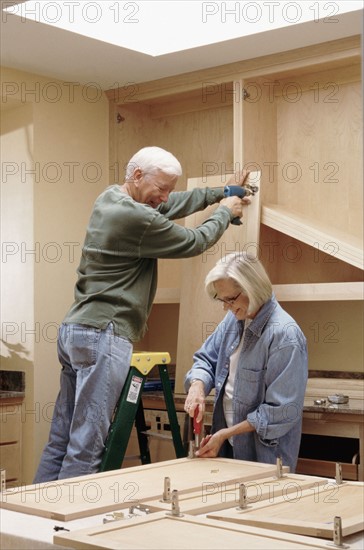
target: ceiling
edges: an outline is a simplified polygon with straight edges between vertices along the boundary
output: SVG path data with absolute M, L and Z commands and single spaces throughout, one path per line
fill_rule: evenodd
M 25 25 L 20 17 L 3 13 L 1 20 L 1 65 L 58 80 L 75 82 L 80 84 L 95 83 L 104 90 L 175 75 L 297 48 L 316 43 L 324 42 L 362 33 L 362 10 L 336 15 L 337 21 L 331 24 L 326 21 L 299 23 L 282 29 L 274 30 L 201 47 L 155 57 L 88 38 L 28 20 Z M 1 0 L 2 7 L 9 6 L 12 2 Z

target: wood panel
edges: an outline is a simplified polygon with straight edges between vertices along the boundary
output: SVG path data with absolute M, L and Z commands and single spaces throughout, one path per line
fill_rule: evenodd
M 210 512 L 229 508 L 234 505 L 239 506 L 239 493 L 240 483 L 203 483 L 199 491 L 179 496 L 178 500 L 181 513 L 193 515 L 210 513 Z M 274 499 L 283 495 L 289 499 L 288 495 L 296 494 L 301 494 L 303 489 L 326 484 L 326 480 L 321 477 L 307 476 L 292 474 L 286 474 L 279 478 L 276 476 L 262 480 L 250 481 L 244 484 L 246 489 L 247 505 L 250 506 L 250 504 Z M 154 511 L 162 510 L 171 511 L 171 503 L 166 503 L 159 500 L 151 500 L 144 503 L 149 508 Z
M 80 549 L 88 548 L 109 549 L 129 549 L 140 550 L 144 548 L 152 550 L 184 550 L 188 547 L 204 550 L 219 550 L 226 548 L 239 550 L 242 548 L 271 550 L 315 548 L 325 548 L 325 543 L 303 537 L 275 532 L 251 527 L 234 525 L 223 522 L 215 522 L 207 519 L 188 516 L 178 517 L 167 516 L 163 511 L 140 518 L 136 518 L 128 522 L 118 521 L 99 527 L 90 528 L 54 536 L 54 543 L 66 547 Z
M 122 103 L 114 112 L 112 144 L 116 141 L 117 159 L 113 167 L 114 179 L 119 182 L 123 181 L 127 162 L 139 148 L 154 145 L 170 150 L 180 161 L 183 172 L 177 183 L 176 190 L 186 190 L 186 180 L 191 177 L 204 177 L 209 174 L 222 174 L 233 169 L 232 145 L 233 135 L 233 113 L 230 95 L 220 97 L 219 102 L 215 101 L 214 106 L 205 111 L 205 105 L 200 88 L 193 93 L 193 104 L 188 102 L 181 112 L 177 104 L 173 112 L 173 97 L 161 98 L 153 108 L 149 103 Z M 159 260 L 158 290 L 154 303 L 178 303 L 181 280 L 181 260 L 177 259 Z M 121 115 L 122 121 L 118 124 L 116 120 L 116 111 Z M 115 145 L 111 145 L 109 154 L 115 156 Z M 197 111 L 196 103 L 202 108 Z M 183 224 L 183 219 L 175 222 Z
M 279 497 L 269 504 L 265 503 L 254 505 L 250 509 L 242 510 L 231 509 L 226 511 L 209 514 L 207 517 L 257 526 L 269 529 L 275 529 L 287 532 L 326 538 L 333 538 L 334 517 L 340 516 L 342 521 L 342 535 L 345 536 L 362 531 L 364 527 L 364 484 L 359 482 L 343 482 L 342 484 L 330 483 L 324 486 L 318 486 L 311 490 L 306 490 L 292 498 L 288 497 Z
M 64 521 L 127 508 L 131 505 L 149 499 L 161 498 L 164 490 L 164 478 L 169 476 L 172 490 L 177 489 L 181 494 L 195 490 L 200 487 L 202 482 L 211 483 L 220 482 L 243 482 L 268 477 L 274 475 L 276 467 L 268 464 L 218 458 L 212 459 L 182 459 L 100 473 L 92 475 L 17 488 L 1 493 L 0 507 L 20 512 Z M 284 466 L 284 473 L 289 469 Z
M 257 258 L 257 245 L 259 241 L 260 191 L 251 199 L 251 204 L 244 209 L 249 211 L 249 223 L 243 217 L 243 224 L 239 226 L 231 225 L 217 243 L 200 256 L 184 260 L 182 267 L 181 298 L 178 333 L 176 382 L 175 389 L 176 393 L 184 393 L 184 378 L 187 371 L 191 368 L 193 355 L 217 326 L 224 316 L 224 311 L 220 304 L 214 303 L 207 295 L 204 289 L 204 283 L 206 275 L 219 260 L 229 253 L 247 251 Z M 222 183 L 220 178 L 211 177 L 207 178 L 194 178 L 189 180 L 188 188 L 209 186 L 214 187 L 225 185 L 226 181 Z M 185 227 L 195 227 L 204 221 L 217 205 L 212 205 L 209 209 L 195 214 L 186 218 Z M 252 172 L 250 176 L 251 180 L 260 187 L 259 173 Z
M 313 220 L 319 220 L 325 227 L 342 232 L 344 228 L 346 233 L 357 239 L 363 237 L 363 187 L 360 183 L 363 179 L 362 154 L 362 90 L 360 80 L 358 82 L 339 85 L 340 75 L 338 70 L 336 78 L 333 82 L 327 82 L 327 89 L 315 94 L 315 79 L 312 80 L 312 89 L 305 90 L 299 75 L 290 84 L 293 95 L 277 99 L 277 160 L 278 182 L 278 204 L 298 214 Z

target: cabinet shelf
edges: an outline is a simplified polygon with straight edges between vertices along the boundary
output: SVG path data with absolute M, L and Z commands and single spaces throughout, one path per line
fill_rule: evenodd
M 339 301 L 364 300 L 364 286 L 362 282 L 342 282 L 340 283 L 327 283 L 305 284 L 284 284 L 272 285 L 277 299 L 281 302 L 290 301 Z
M 179 304 L 180 300 L 180 288 L 158 288 L 156 294 L 154 301 L 155 304 Z
M 322 226 L 316 221 L 292 212 L 287 209 L 280 206 L 270 204 L 262 207 L 261 221 L 265 225 L 290 236 L 313 247 L 317 247 L 326 253 L 353 266 L 362 269 L 364 265 L 363 256 L 363 246 L 358 238 L 335 229 Z

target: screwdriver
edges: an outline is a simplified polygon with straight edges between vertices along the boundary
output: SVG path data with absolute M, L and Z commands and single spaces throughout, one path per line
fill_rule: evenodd
M 202 420 L 199 422 L 197 422 L 197 417 L 199 412 L 199 408 L 197 407 L 194 412 L 193 425 L 193 429 L 195 444 L 195 450 L 199 450 L 201 442 L 202 424 Z

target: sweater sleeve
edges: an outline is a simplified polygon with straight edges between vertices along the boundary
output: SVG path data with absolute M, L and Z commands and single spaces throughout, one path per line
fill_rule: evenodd
M 202 189 L 196 188 L 190 191 L 178 192 L 173 192 L 171 193 L 167 202 L 162 204 L 158 207 L 158 211 L 169 219 L 179 219 L 187 216 L 195 212 L 203 210 L 209 206 L 218 202 L 224 198 L 223 188 L 218 187 L 214 188 L 209 188 L 207 187 Z
M 224 206 L 219 206 L 211 216 L 202 224 L 195 228 L 186 228 L 171 221 L 166 217 L 158 212 L 155 212 L 154 220 L 149 224 L 141 238 L 139 252 L 141 257 L 150 258 L 167 258 L 171 259 L 193 257 L 201 254 L 215 244 L 221 237 L 231 222 L 232 216 L 231 211 Z

